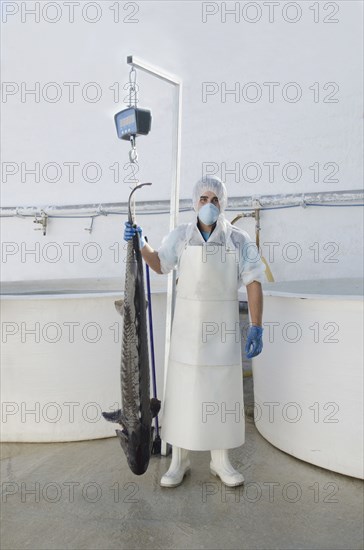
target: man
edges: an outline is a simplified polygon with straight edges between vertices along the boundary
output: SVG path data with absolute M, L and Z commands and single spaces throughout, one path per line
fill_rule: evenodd
M 162 438 L 172 445 L 172 458 L 170 466 L 160 483 L 164 487 L 175 487 L 183 482 L 185 473 L 190 469 L 189 450 L 209 450 L 211 454 L 210 471 L 229 487 L 241 485 L 244 481 L 243 475 L 234 469 L 228 458 L 228 449 L 238 447 L 245 442 L 242 364 L 240 339 L 238 289 L 242 284 L 246 284 L 251 321 L 248 332 L 245 351 L 249 359 L 262 351 L 262 317 L 263 303 L 261 283 L 264 279 L 265 265 L 261 260 L 256 246 L 245 231 L 229 224 L 224 215 L 227 202 L 226 187 L 220 179 L 215 177 L 204 177 L 195 184 L 193 191 L 193 205 L 198 217 L 196 221 L 178 226 L 163 239 L 157 252 L 143 239 L 141 226 L 134 229 L 127 221 L 124 237 L 128 241 L 138 230 L 141 237 L 141 250 L 143 258 L 153 270 L 160 274 L 165 274 L 177 267 L 178 280 L 165 393 L 162 404 Z

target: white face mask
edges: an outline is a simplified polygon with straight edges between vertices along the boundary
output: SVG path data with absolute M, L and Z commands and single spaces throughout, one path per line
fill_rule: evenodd
M 214 205 L 212 203 L 208 203 L 204 205 L 203 205 L 198 212 L 198 217 L 201 221 L 202 222 L 207 225 L 211 225 L 216 222 L 220 213 L 219 209 Z

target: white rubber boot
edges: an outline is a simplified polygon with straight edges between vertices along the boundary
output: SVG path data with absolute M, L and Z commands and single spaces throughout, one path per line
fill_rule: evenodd
M 220 478 L 223 483 L 227 486 L 232 487 L 238 486 L 243 484 L 244 478 L 242 474 L 234 469 L 229 460 L 228 456 L 228 452 L 227 448 L 222 450 L 211 450 L 211 455 L 210 470 L 212 474 Z
M 160 483 L 161 487 L 175 487 L 181 484 L 183 481 L 185 473 L 190 470 L 190 461 L 188 457 L 189 451 L 185 449 L 174 446 L 172 446 L 172 458 L 170 466 L 168 470 L 162 477 Z

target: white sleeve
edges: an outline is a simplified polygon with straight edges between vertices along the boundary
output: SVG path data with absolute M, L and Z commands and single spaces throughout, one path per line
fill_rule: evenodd
M 168 273 L 177 266 L 180 254 L 184 241 L 186 232 L 186 228 L 187 224 L 181 224 L 174 229 L 167 235 L 162 239 L 162 243 L 157 252 L 159 257 L 161 266 L 161 270 L 164 275 Z
M 266 281 L 265 272 L 266 266 L 261 259 L 259 251 L 255 243 L 251 239 L 248 233 L 244 230 L 238 229 L 238 232 L 234 232 L 232 236 L 233 241 L 237 240 L 235 245 L 239 247 L 239 286 L 244 285 L 246 286 L 252 282 L 255 281 L 262 283 Z

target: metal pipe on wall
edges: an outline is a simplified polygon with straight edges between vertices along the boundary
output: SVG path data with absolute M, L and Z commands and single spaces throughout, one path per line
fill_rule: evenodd
M 89 215 L 127 214 L 127 202 L 117 202 L 117 203 L 62 205 L 47 205 L 37 206 L 33 205 L 0 207 L 0 217 L 25 217 L 39 215 L 43 212 L 50 217 L 80 215 Z M 364 193 L 359 190 L 344 190 L 342 191 L 334 191 L 280 195 L 263 195 L 258 197 L 260 210 L 283 206 L 300 206 L 304 207 L 319 203 L 323 205 L 332 205 L 336 203 L 342 205 L 364 201 Z M 170 210 L 171 200 L 158 200 L 138 201 L 138 212 L 142 214 L 164 213 L 170 213 L 170 229 L 174 228 L 173 222 L 177 224 L 178 211 L 193 210 L 191 199 L 181 199 L 177 202 L 174 196 L 174 211 Z M 227 211 L 256 210 L 257 195 L 251 196 L 229 197 Z

